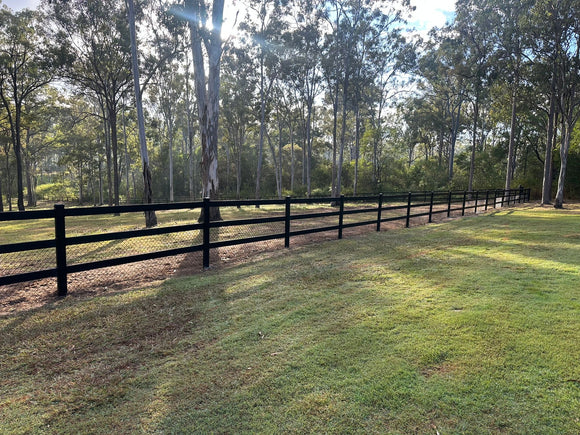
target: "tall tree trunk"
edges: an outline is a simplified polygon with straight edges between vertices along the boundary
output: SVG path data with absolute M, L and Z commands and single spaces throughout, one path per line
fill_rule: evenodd
M 201 136 L 202 154 L 202 182 L 203 196 L 218 200 L 219 192 L 218 165 L 218 142 L 219 100 L 220 78 L 220 63 L 222 51 L 221 32 L 223 18 L 224 0 L 214 0 L 212 10 L 212 29 L 208 38 L 204 40 L 208 58 L 207 73 L 207 85 L 202 47 L 202 36 L 200 32 L 200 27 L 203 22 L 200 0 L 185 0 L 185 7 L 190 17 L 189 22 L 193 60 L 195 85 L 198 108 L 198 116 Z M 218 207 L 210 207 L 210 220 L 221 220 L 220 212 Z M 202 214 L 200 220 L 205 219 Z
M 304 110 L 302 110 L 302 138 L 302 172 L 301 177 L 302 186 L 306 186 L 306 170 L 307 154 L 306 131 L 306 123 L 305 119 Z
M 261 82 L 260 87 L 260 125 L 259 140 L 257 152 L 257 164 L 256 181 L 255 198 L 259 201 L 261 194 L 260 190 L 261 184 L 262 169 L 263 157 L 263 148 L 265 133 L 265 104 L 266 106 L 264 86 L 263 55 L 260 68 L 261 74 L 260 78 Z M 255 206 L 259 208 L 259 205 Z
M 580 46 L 576 45 L 575 65 L 568 83 L 568 92 L 562 92 L 562 102 L 561 106 L 564 110 L 562 123 L 563 127 L 563 134 L 560 151 L 560 156 L 561 160 L 557 191 L 554 206 L 556 208 L 563 208 L 564 194 L 565 180 L 567 168 L 567 162 L 572 135 L 575 126 L 580 115 L 577 110 L 577 106 L 580 104 L 577 100 L 576 95 L 576 88 L 578 85 L 577 79 L 579 70 L 578 63 L 580 56 Z
M 113 202 L 115 206 L 120 206 L 119 197 L 120 176 L 119 171 L 118 146 L 117 125 L 117 108 L 115 102 L 111 101 L 108 109 L 111 138 L 111 144 L 113 167 Z M 116 213 L 114 214 L 117 216 L 120 214 Z
M 140 86 L 137 47 L 135 27 L 135 19 L 134 4 L 133 0 L 127 0 L 129 24 L 131 43 L 132 65 L 138 124 L 139 139 L 143 173 L 144 187 L 144 195 L 143 200 L 147 205 L 153 202 L 151 171 L 149 167 L 149 161 L 146 141 L 144 119 L 142 104 L 142 98 Z M 157 225 L 157 218 L 154 211 L 145 211 L 145 219 L 146 227 L 149 228 Z
M 441 167 L 443 163 L 443 158 L 444 138 L 444 127 L 443 122 L 438 133 L 438 145 L 439 143 L 438 150 L 438 163 L 439 167 Z
M 283 146 L 282 142 L 283 140 L 282 134 L 283 132 L 283 125 L 281 116 L 278 110 L 278 167 L 280 183 L 278 194 L 279 199 L 282 199 L 283 174 L 283 152 L 282 154 Z
M 126 125 L 125 108 L 123 107 L 122 117 L 123 129 L 124 152 L 125 156 L 125 169 L 126 173 L 125 175 L 126 181 L 125 179 L 126 185 L 126 203 L 129 204 L 130 202 L 130 162 L 128 150 L 127 135 L 126 129 Z
M 312 159 L 312 124 L 313 104 L 313 100 L 308 96 L 307 107 L 306 130 L 306 141 L 307 151 L 306 172 L 307 196 L 310 199 L 312 188 L 311 181 Z
M 169 155 L 169 201 L 174 203 L 174 172 L 173 149 L 173 120 L 167 120 L 167 124 L 169 139 L 169 151 L 168 149 Z
M 26 152 L 23 157 L 24 165 L 25 177 L 27 192 L 27 206 L 30 207 L 36 206 L 34 191 L 33 179 L 32 172 L 32 167 L 30 161 L 30 155 Z M 26 150 L 30 150 L 30 143 L 31 137 L 29 128 L 25 128 L 26 136 Z
M 83 178 L 82 161 L 79 161 L 79 205 L 82 205 L 83 203 L 83 193 L 84 195 L 83 188 Z
M 193 122 L 191 112 L 191 103 L 189 79 L 189 59 L 186 55 L 186 63 L 187 61 L 185 82 L 186 88 L 186 99 L 187 131 L 187 146 L 189 159 L 188 160 L 189 167 L 188 170 L 189 192 L 189 197 L 191 200 L 195 200 L 194 169 L 194 146 L 193 139 L 194 141 Z
M 510 132 L 508 150 L 507 169 L 506 174 L 506 178 L 505 189 L 508 190 L 511 188 L 511 184 L 514 175 L 515 145 L 516 124 L 517 116 L 517 92 L 518 80 L 517 78 L 512 91 L 511 102 L 511 109 Z
M 98 205 L 103 205 L 104 201 L 104 191 L 103 193 L 104 188 L 103 184 L 102 163 L 101 159 L 99 158 L 98 166 L 99 182 L 99 200 Z
M 6 110 L 9 123 L 14 153 L 16 159 L 17 193 L 17 206 L 19 211 L 24 211 L 23 176 L 22 151 L 21 140 L 21 134 L 20 130 L 21 126 L 21 118 L 22 104 L 18 97 L 17 88 L 15 84 L 13 89 L 14 97 L 14 116 L 12 113 L 11 105 L 8 101 L 4 93 L 0 91 L 0 95 Z M 12 211 L 12 203 L 11 186 L 9 174 L 9 166 L 7 162 L 7 181 L 9 210 Z M 8 162 L 8 154 L 7 152 L 6 157 Z
M 555 110 L 555 81 L 553 78 L 552 82 L 553 86 L 550 97 L 550 105 L 548 119 L 547 133 L 543 175 L 541 204 L 546 205 L 551 204 L 552 192 L 552 183 L 553 159 L 552 155 L 553 151 L 555 122 L 556 115 Z
M 283 152 L 282 154 L 283 146 L 282 142 L 283 140 L 282 135 L 283 129 L 282 118 L 278 109 L 278 125 L 279 129 L 278 134 L 278 167 L 280 183 L 279 185 L 278 194 L 279 199 L 282 199 L 282 195 L 283 173 L 283 168 L 282 164 Z
M 479 88 L 477 88 L 476 95 L 474 105 L 474 118 L 472 138 L 472 146 L 470 164 L 470 168 L 468 186 L 468 191 L 471 192 L 473 191 L 473 182 L 474 176 L 475 160 L 477 141 L 477 129 L 479 114 Z
M 269 146 L 272 156 L 274 164 L 274 168 L 276 185 L 276 189 L 279 199 L 281 199 L 281 176 L 280 178 L 281 172 L 279 166 L 278 159 L 276 154 L 276 150 L 272 142 L 270 135 L 268 133 L 267 138 Z
M 237 128 L 238 132 L 236 140 L 238 142 L 236 148 L 236 156 L 237 160 L 236 173 L 236 199 L 240 199 L 241 192 L 242 174 L 242 152 L 245 142 L 245 134 L 242 126 Z
M 295 159 L 294 140 L 294 136 L 293 123 L 291 118 L 290 117 L 289 126 L 290 133 L 291 153 L 291 170 L 290 187 L 290 191 L 293 192 L 294 191 L 295 177 Z
M 18 211 L 25 211 L 24 200 L 23 175 L 23 155 L 21 139 L 21 117 L 22 111 L 21 104 L 17 103 L 15 106 L 15 132 L 14 151 L 16 159 L 17 194 L 17 205 Z
M 560 153 L 560 169 L 557 190 L 554 205 L 555 208 L 562 208 L 564 201 L 564 193 L 565 181 L 567 166 L 567 160 L 569 152 L 571 137 L 571 133 L 573 129 L 573 123 L 568 115 L 566 121 L 563 122 L 564 130 L 561 142 Z
M 453 179 L 454 173 L 454 160 L 456 143 L 460 124 L 461 111 L 462 101 L 459 101 L 457 108 L 453 108 L 452 113 L 452 129 L 451 134 L 449 151 L 448 172 L 448 178 L 450 182 Z M 455 110 L 457 110 L 457 113 L 455 117 Z
M 0 212 L 4 212 L 4 204 L 2 190 L 2 180 L 0 176 Z
M 341 193 L 342 183 L 342 169 L 344 158 L 344 151 L 346 139 L 347 110 L 347 105 L 349 84 L 348 69 L 348 64 L 345 68 L 346 73 L 345 78 L 343 85 L 342 104 L 342 110 L 341 131 L 340 140 L 339 159 L 337 169 L 337 174 L 336 193 L 335 197 L 340 197 Z
M 356 197 L 358 186 L 358 168 L 359 164 L 360 144 L 360 110 L 359 105 L 357 100 L 355 120 L 355 161 L 354 176 L 353 193 Z
M 193 201 L 195 198 L 195 193 L 194 172 L 194 160 L 195 154 L 194 156 L 193 138 L 191 133 L 190 135 L 190 127 L 188 124 L 188 157 L 189 155 L 188 164 L 188 176 L 189 198 Z
M 113 199 L 112 192 L 113 194 L 112 181 L 112 159 L 111 154 L 110 135 L 110 131 L 108 119 L 106 113 L 105 109 L 103 107 L 103 125 L 105 140 L 106 165 L 107 169 L 106 173 L 107 177 L 107 189 L 108 205 L 111 206 L 113 205 Z
M 338 197 L 337 190 L 337 152 L 338 142 L 337 138 L 338 124 L 338 110 L 339 88 L 339 84 L 337 79 L 335 83 L 335 88 L 333 100 L 333 137 L 332 141 L 333 145 L 332 175 L 332 197 Z

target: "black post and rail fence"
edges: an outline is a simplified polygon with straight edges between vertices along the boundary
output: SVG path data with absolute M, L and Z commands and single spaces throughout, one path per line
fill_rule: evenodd
M 336 231 L 338 239 L 342 238 L 344 229 L 368 225 L 376 226 L 376 231 L 381 231 L 381 223 L 402 220 L 409 228 L 411 219 L 426 217 L 431 224 L 434 215 L 441 214 L 450 217 L 454 211 L 463 215 L 468 211 L 481 211 L 530 201 L 530 189 L 519 188 L 507 190 L 420 192 L 398 193 L 359 197 L 321 198 L 300 199 L 288 197 L 281 200 L 259 200 L 225 201 L 205 199 L 201 202 L 81 208 L 67 208 L 60 203 L 50 210 L 0 213 L 0 222 L 27 220 L 54 220 L 54 239 L 0 245 L 0 256 L 7 254 L 17 255 L 28 251 L 54 249 L 56 267 L 10 274 L 0 262 L 0 286 L 48 278 L 57 278 L 57 294 L 64 297 L 67 293 L 67 278 L 69 274 L 189 253 L 201 252 L 203 267 L 210 268 L 211 250 L 223 247 L 283 239 L 285 248 L 289 248 L 291 238 L 320 232 Z M 203 222 L 180 225 L 67 237 L 66 219 L 70 217 L 91 216 L 154 211 L 183 210 L 203 210 Z M 193 232 L 201 235 L 190 242 L 201 241 L 187 246 L 94 261 L 70 263 L 67 259 L 68 249 L 75 246 L 161 235 L 181 232 Z M 280 206 L 284 215 L 210 222 L 210 207 L 238 207 L 262 205 Z M 212 229 L 245 226 L 256 226 L 280 222 L 283 232 L 246 237 L 222 240 L 212 240 Z M 335 205 L 329 210 L 327 206 L 323 211 L 293 212 L 293 206 L 302 207 L 324 203 Z M 307 221 L 318 221 L 323 225 L 293 230 L 292 222 Z M 361 219 L 345 221 L 347 217 L 354 218 L 361 214 Z M 331 226 L 327 218 L 338 218 Z

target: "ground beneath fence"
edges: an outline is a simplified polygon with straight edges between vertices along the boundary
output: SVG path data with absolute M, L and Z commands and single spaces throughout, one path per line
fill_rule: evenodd
M 98 269 L 69 275 L 68 280 L 68 298 L 86 298 L 155 285 L 171 277 L 190 276 L 204 272 L 202 265 L 202 252 L 197 252 L 102 269 Z M 291 237 L 290 250 L 284 249 L 283 239 L 215 249 L 211 251 L 210 270 L 217 270 L 253 261 L 287 254 L 293 250 L 318 242 L 337 239 L 337 231 L 330 231 L 301 236 Z M 48 305 L 58 304 L 60 299 L 56 295 L 56 277 L 0 287 L 0 315 L 7 315 Z M 343 229 L 343 238 L 349 238 L 376 231 L 376 224 Z M 381 223 L 381 231 L 404 228 L 405 220 Z M 448 218 L 444 213 L 433 215 L 433 222 L 440 222 L 462 217 L 460 210 Z M 428 217 L 411 218 L 410 225 L 415 226 L 428 224 Z M 516 204 L 515 207 L 534 207 L 539 204 Z M 501 209 L 492 209 L 481 214 L 497 212 Z

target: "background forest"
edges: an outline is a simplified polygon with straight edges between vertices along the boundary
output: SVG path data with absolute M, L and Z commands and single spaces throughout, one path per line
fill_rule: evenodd
M 240 0 L 236 2 L 187 0 L 183 3 L 163 0 L 43 0 L 39 9 L 14 12 L 4 6 L 0 12 L 0 211 L 36 206 L 41 201 L 65 200 L 88 205 L 195 200 L 208 193 L 221 198 L 259 198 L 292 196 L 330 196 L 413 190 L 510 188 L 524 185 L 545 203 L 562 204 L 564 198 L 580 196 L 580 150 L 577 123 L 580 99 L 580 0 L 458 0 L 454 18 L 445 26 L 420 37 L 407 22 L 413 5 L 407 1 L 361 0 Z M 148 200 L 144 178 L 145 164 L 149 166 L 152 198 Z M 143 133 L 139 136 L 139 108 L 143 104 Z

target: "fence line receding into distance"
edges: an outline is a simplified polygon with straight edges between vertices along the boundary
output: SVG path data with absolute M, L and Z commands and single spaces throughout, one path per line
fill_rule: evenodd
M 5 266 L 8 262 L 0 261 L 0 286 L 53 277 L 57 278 L 57 291 L 59 296 L 67 295 L 67 278 L 69 274 L 188 253 L 201 252 L 203 267 L 210 268 L 210 251 L 217 248 L 280 239 L 284 239 L 284 246 L 288 249 L 292 237 L 322 232 L 336 231 L 338 239 L 342 238 L 344 229 L 367 225 L 376 226 L 376 231 L 381 231 L 381 223 L 402 220 L 408 228 L 412 218 L 426 217 L 431 224 L 434 215 L 442 214 L 449 217 L 454 213 L 470 211 L 476 212 L 529 201 L 530 189 L 519 188 L 507 190 L 414 192 L 358 197 L 320 198 L 301 199 L 288 197 L 281 200 L 201 201 L 188 203 L 133 205 L 108 207 L 68 208 L 58 203 L 51 210 L 0 213 L 0 222 L 50 219 L 54 221 L 54 239 L 0 245 L 0 259 L 6 254 L 19 255 L 39 250 L 51 253 L 52 267 L 30 270 L 21 267 L 13 268 Z M 106 215 L 152 211 L 184 210 L 182 209 L 203 211 L 204 220 L 196 223 L 68 237 L 67 233 L 66 218 L 70 217 Z M 186 240 L 181 240 L 181 246 L 147 252 L 135 253 L 121 257 L 101 259 L 83 255 L 71 260 L 72 249 L 84 245 L 99 246 L 104 243 L 153 236 L 175 234 L 187 235 Z M 277 206 L 281 210 L 271 216 L 209 222 L 210 207 L 244 207 Z M 257 226 L 263 230 L 249 238 L 231 229 L 239 227 Z M 306 207 L 315 204 L 327 204 L 323 211 L 312 211 Z M 313 220 L 321 224 L 316 226 L 306 226 L 299 223 Z

